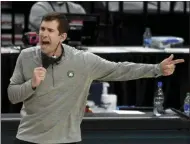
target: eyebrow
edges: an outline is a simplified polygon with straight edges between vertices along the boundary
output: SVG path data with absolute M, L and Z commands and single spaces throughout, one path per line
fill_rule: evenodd
M 42 28 L 50 30 L 55 31 L 55 29 L 49 28 L 47 28 L 43 26 L 40 27 Z

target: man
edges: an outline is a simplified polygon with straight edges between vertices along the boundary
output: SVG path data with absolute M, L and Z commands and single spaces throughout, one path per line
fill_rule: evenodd
M 123 81 L 144 78 L 161 76 L 162 75 L 167 76 L 172 74 L 175 68 L 175 64 L 183 62 L 185 61 L 183 59 L 173 60 L 173 55 L 163 61 L 159 64 L 139 64 L 128 62 L 119 63 L 111 62 L 101 58 L 98 56 L 89 52 L 79 50 L 61 43 L 67 38 L 68 23 L 64 15 L 60 13 L 49 13 L 43 17 L 40 27 L 39 34 L 39 46 L 29 48 L 22 51 L 18 58 L 13 75 L 10 80 L 10 84 L 8 88 L 8 94 L 10 101 L 14 104 L 21 102 L 23 102 L 23 106 L 21 112 L 21 116 L 22 118 L 18 130 L 16 143 L 28 143 L 26 142 L 45 144 L 72 143 L 81 141 L 81 135 L 80 126 L 84 113 L 89 89 L 93 80 L 108 81 Z
M 53 2 L 47 1 L 42 1 L 40 2 L 36 2 L 32 7 L 30 11 L 29 20 L 29 29 L 32 31 L 38 31 L 39 29 L 40 24 L 42 17 L 48 13 L 55 12 L 71 13 L 74 14 L 86 14 L 85 10 L 84 9 L 81 5 L 78 4 L 73 2 L 59 1 L 51 1 Z

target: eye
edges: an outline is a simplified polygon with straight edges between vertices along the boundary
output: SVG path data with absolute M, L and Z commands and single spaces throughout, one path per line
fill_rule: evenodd
M 46 29 L 43 27 L 41 27 L 40 30 L 43 31 Z
M 54 32 L 54 30 L 53 29 L 49 29 L 49 32 Z

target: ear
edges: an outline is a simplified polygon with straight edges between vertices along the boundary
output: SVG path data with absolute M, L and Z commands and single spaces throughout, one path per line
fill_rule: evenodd
M 61 43 L 66 40 L 67 36 L 67 33 L 63 33 L 62 35 L 61 33 L 61 40 L 60 41 Z

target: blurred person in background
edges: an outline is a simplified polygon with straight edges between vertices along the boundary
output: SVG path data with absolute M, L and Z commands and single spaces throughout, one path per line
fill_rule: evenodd
M 39 29 L 40 24 L 43 16 L 49 13 L 54 12 L 58 12 L 74 14 L 86 14 L 86 12 L 83 7 L 79 4 L 73 2 L 63 1 L 49 1 L 44 1 L 42 2 L 37 2 L 32 6 L 29 17 L 29 27 L 30 31 L 38 31 Z

